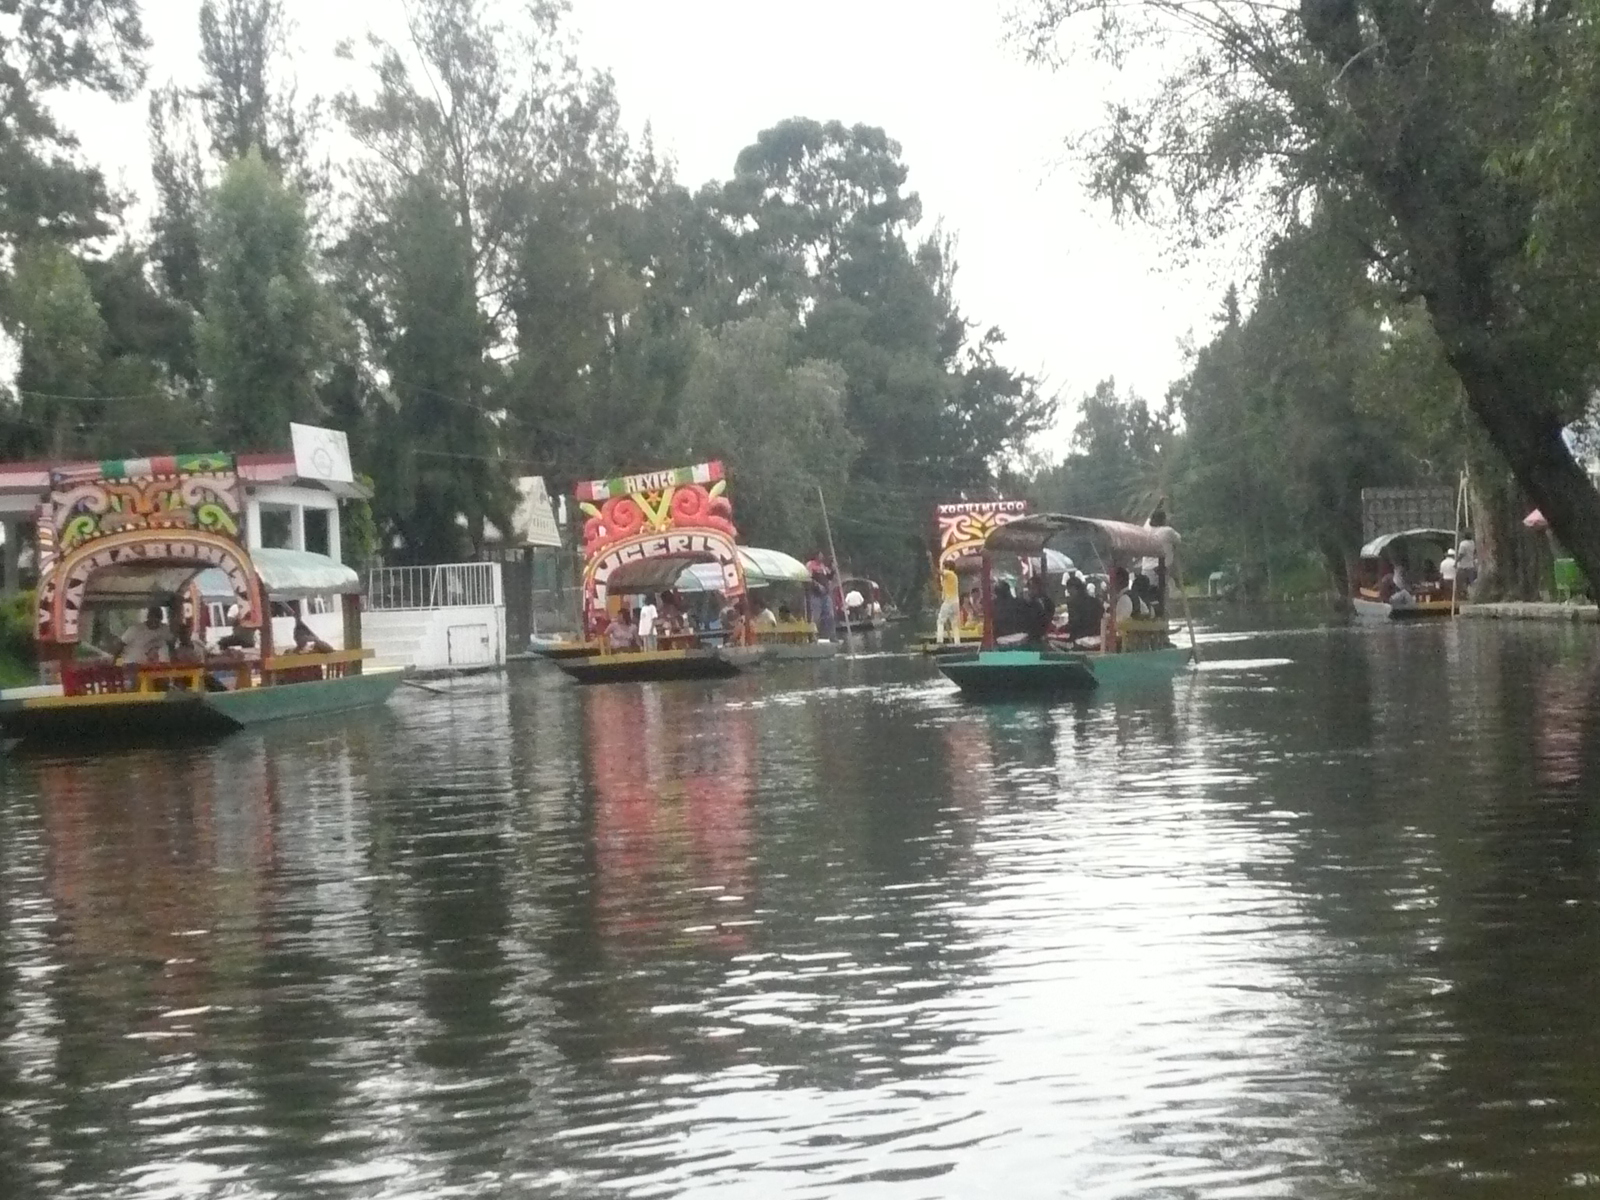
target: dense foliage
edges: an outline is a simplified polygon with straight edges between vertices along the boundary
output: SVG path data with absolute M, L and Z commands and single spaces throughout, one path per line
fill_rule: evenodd
M 1536 503 L 1593 580 L 1600 580 L 1600 497 L 1570 452 L 1562 430 L 1583 414 L 1600 382 L 1600 291 L 1596 287 L 1594 158 L 1599 145 L 1595 0 L 1471 0 L 1443 5 L 1420 0 L 1308 0 L 1292 5 L 1236 0 L 1026 0 L 1016 17 L 1018 31 L 1034 58 L 1057 66 L 1084 46 L 1119 64 L 1137 63 L 1130 92 L 1110 98 L 1101 127 L 1077 133 L 1092 188 L 1122 213 L 1169 222 L 1199 240 L 1266 201 L 1290 236 L 1321 230 L 1360 253 L 1362 273 L 1385 286 L 1395 308 L 1418 306 L 1468 410 L 1522 490 L 1517 503 Z M 1339 452 L 1361 457 L 1360 436 Z M 1335 351 L 1322 368 L 1340 372 Z
M 804 553 L 820 542 L 820 491 L 834 513 L 840 554 L 908 589 L 923 571 L 930 504 L 955 492 L 985 490 L 1053 416 L 1032 379 L 1003 365 L 999 331 L 975 329 L 956 305 L 948 246 L 917 234 L 921 210 L 898 146 L 883 129 L 794 119 L 759 134 L 726 179 L 694 190 L 623 132 L 610 81 L 574 61 L 556 0 L 536 0 L 508 23 L 486 0 L 422 0 L 407 7 L 405 37 L 346 49 L 369 69 L 369 84 L 339 97 L 302 97 L 288 68 L 293 37 L 279 0 L 205 0 L 200 12 L 201 84 L 157 87 L 149 101 L 155 211 L 146 229 L 130 223 L 38 99 L 43 88 L 89 88 L 126 98 L 138 83 L 143 42 L 132 0 L 109 4 L 29 5 L 37 45 L 11 47 L 10 100 L 0 146 L 29 186 L 0 190 L 6 329 L 18 346 L 16 387 L 0 403 L 0 452 L 51 456 L 286 444 L 288 420 L 320 420 L 349 430 L 359 467 L 376 481 L 375 533 L 390 558 L 429 561 L 466 555 L 507 522 L 514 475 L 541 472 L 558 491 L 581 479 L 716 455 L 727 461 L 744 536 Z M 363 151 L 334 169 L 316 157 L 333 132 Z
M 533 0 L 510 19 L 488 0 L 418 0 L 401 37 L 344 48 L 367 82 L 344 96 L 303 96 L 289 68 L 294 37 L 278 0 L 205 0 L 200 9 L 200 83 L 156 88 L 149 99 L 154 212 L 140 225 L 52 115 L 47 97 L 76 89 L 128 101 L 142 85 L 145 44 L 135 1 L 16 0 L 16 34 L 0 46 L 0 317 L 17 371 L 0 398 L 0 455 L 54 456 L 282 445 L 296 417 L 343 427 L 378 492 L 363 543 L 397 561 L 468 555 L 508 519 L 515 475 L 543 473 L 556 493 L 578 480 L 717 455 L 728 463 L 744 536 L 802 553 L 821 545 L 820 497 L 826 497 L 842 557 L 907 595 L 926 577 L 930 507 L 939 499 L 1021 489 L 1048 506 L 1142 518 L 1165 496 L 1199 573 L 1225 566 L 1262 585 L 1307 567 L 1341 584 L 1358 538 L 1362 487 L 1455 480 L 1468 462 L 1482 485 L 1475 523 L 1514 585 L 1523 506 L 1537 503 L 1592 572 L 1600 572 L 1600 503 L 1561 438 L 1600 380 L 1600 306 L 1593 250 L 1600 201 L 1591 166 L 1600 143 L 1598 3 L 1443 6 L 1317 0 L 1289 9 L 1241 0 L 1029 0 L 1015 17 L 1034 56 L 1056 62 L 1080 25 L 1116 61 L 1158 41 L 1167 73 L 1150 94 L 1113 98 L 1104 126 L 1078 142 L 1095 189 L 1116 207 L 1203 240 L 1255 199 L 1279 219 L 1244 300 L 1231 289 L 1184 376 L 1162 398 L 1127 397 L 1109 379 L 1084 399 L 1064 457 L 1036 462 L 1055 402 L 1004 361 L 1004 336 L 961 312 L 949 239 L 927 226 L 899 146 L 885 129 L 798 118 L 755 132 L 725 178 L 694 188 L 623 129 L 612 84 L 573 56 L 559 0 Z M 330 165 L 329 145 L 359 148 Z

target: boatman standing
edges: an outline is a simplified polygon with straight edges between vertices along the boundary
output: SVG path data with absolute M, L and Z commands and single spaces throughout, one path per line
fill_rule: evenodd
M 657 633 L 656 628 L 659 615 L 655 595 L 647 594 L 639 608 L 637 634 L 644 650 L 651 651 L 657 649 Z
M 952 632 L 954 644 L 960 644 L 961 637 L 959 578 L 947 563 L 940 571 L 940 587 L 941 601 L 936 623 L 936 642 L 940 644 L 944 642 L 947 629 Z

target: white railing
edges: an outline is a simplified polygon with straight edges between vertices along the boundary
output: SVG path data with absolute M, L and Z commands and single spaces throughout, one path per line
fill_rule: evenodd
M 473 562 L 411 567 L 380 567 L 369 570 L 366 583 L 365 606 L 369 611 L 425 610 L 438 608 L 500 606 L 503 602 L 500 564 L 495 562 Z

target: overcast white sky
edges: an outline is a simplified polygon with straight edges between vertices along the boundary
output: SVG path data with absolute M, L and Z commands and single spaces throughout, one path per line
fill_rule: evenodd
M 1108 374 L 1155 400 L 1184 368 L 1180 342 L 1192 332 L 1203 339 L 1225 283 L 1249 265 L 1237 249 L 1217 250 L 1208 261 L 1182 270 L 1165 262 L 1162 234 L 1142 227 L 1119 228 L 1084 196 L 1071 166 L 1062 164 L 1062 136 L 1095 120 L 1107 80 L 1084 66 L 1057 76 L 1027 65 L 1004 43 L 1003 0 L 809 0 L 804 4 L 759 0 L 572 0 L 583 65 L 613 71 L 625 121 L 637 133 L 649 122 L 659 148 L 677 159 L 681 179 L 690 186 L 730 174 L 736 155 L 761 129 L 792 115 L 881 125 L 900 142 L 928 222 L 939 220 L 958 238 L 958 298 L 969 317 L 1007 332 L 1009 363 L 1038 374 L 1069 403 Z M 332 57 L 334 43 L 370 29 L 403 36 L 403 0 L 363 0 L 339 6 L 320 0 L 285 0 L 296 24 L 302 89 L 333 92 L 346 84 L 349 68 Z M 86 151 L 134 190 L 149 191 L 143 99 L 129 106 L 74 106 Z M 154 41 L 151 83 L 194 75 L 199 0 L 145 0 L 145 26 Z M 1039 447 L 1054 456 L 1064 450 L 1064 434 Z

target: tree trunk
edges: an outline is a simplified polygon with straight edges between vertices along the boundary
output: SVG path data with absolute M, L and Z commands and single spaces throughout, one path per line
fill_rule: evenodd
M 1504 458 L 1526 497 L 1537 507 L 1590 582 L 1600 581 L 1600 496 L 1562 439 L 1560 421 L 1534 388 L 1519 385 L 1515 375 L 1472 344 L 1487 336 L 1478 330 L 1464 331 L 1460 324 L 1433 313 L 1448 355 L 1462 382 L 1469 405 Z
M 1549 570 L 1539 554 L 1542 535 L 1535 535 L 1521 524 L 1531 505 L 1507 471 L 1497 464 L 1494 468 L 1479 466 L 1474 471 L 1473 507 L 1469 524 L 1477 545 L 1480 575 L 1471 593 L 1478 600 L 1536 600 L 1549 585 Z

